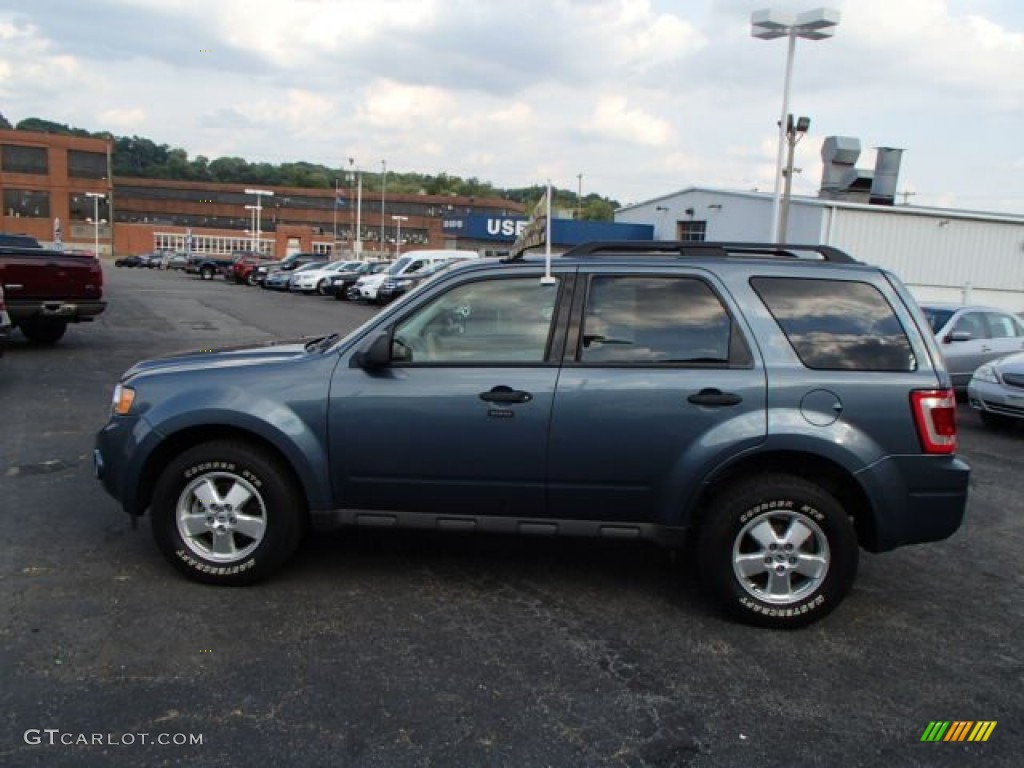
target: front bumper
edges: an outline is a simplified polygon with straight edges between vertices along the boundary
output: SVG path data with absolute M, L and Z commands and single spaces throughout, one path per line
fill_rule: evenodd
M 969 405 L 975 410 L 1024 420 L 1024 389 L 972 379 L 968 386 L 967 392 Z
M 143 475 L 143 466 L 146 445 L 155 438 L 155 434 L 144 419 L 132 416 L 125 417 L 115 416 L 96 434 L 93 455 L 94 473 L 108 494 L 118 501 L 126 512 L 132 515 L 142 515 L 148 503 L 140 499 L 140 481 Z

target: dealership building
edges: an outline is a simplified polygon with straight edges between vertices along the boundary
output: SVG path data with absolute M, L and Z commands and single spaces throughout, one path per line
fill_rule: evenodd
M 385 194 L 359 195 L 355 189 L 343 186 L 336 198 L 336 190 L 264 186 L 257 195 L 249 185 L 112 176 L 111 145 L 103 139 L 0 129 L 0 198 L 3 202 L 0 231 L 32 235 L 45 244 L 98 252 L 102 256 L 133 254 L 160 249 L 184 251 L 188 237 L 193 252 L 225 254 L 241 250 L 255 250 L 278 259 L 292 252 L 351 253 L 357 245 L 355 235 L 358 223 L 360 251 L 368 255 L 392 254 L 400 236 L 402 248 L 445 248 L 453 238 L 443 229 L 443 222 L 457 217 L 521 217 L 526 207 L 507 199 L 436 195 Z M 456 248 L 465 245 L 455 235 Z
M 880 151 L 874 169 L 856 169 L 860 143 L 848 137 L 829 137 L 823 145 L 823 178 L 818 197 L 792 196 L 789 205 L 785 242 L 834 245 L 858 260 L 890 270 L 904 282 L 918 301 L 986 304 L 1015 312 L 1024 312 L 1024 215 L 897 205 L 895 192 L 899 166 L 896 150 Z M 735 191 L 693 186 L 617 210 L 617 222 L 652 224 L 656 240 L 770 242 L 774 196 L 766 193 Z

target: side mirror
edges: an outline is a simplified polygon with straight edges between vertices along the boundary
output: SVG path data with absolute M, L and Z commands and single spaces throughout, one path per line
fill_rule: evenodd
M 962 342 L 971 340 L 972 334 L 966 331 L 954 331 L 946 336 L 946 342 Z
M 392 347 L 391 330 L 387 329 L 378 333 L 366 346 L 355 354 L 352 363 L 366 370 L 377 370 L 388 366 L 392 361 Z

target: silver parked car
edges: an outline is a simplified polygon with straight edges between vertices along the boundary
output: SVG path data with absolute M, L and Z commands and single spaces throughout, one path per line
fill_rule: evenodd
M 1024 352 L 1007 356 L 983 365 L 976 370 L 968 385 L 968 401 L 971 407 L 975 409 L 985 424 L 994 427 L 1004 427 L 1016 422 L 1024 423 Z
M 931 303 L 920 305 L 938 341 L 955 388 L 959 390 L 965 389 L 974 371 L 983 364 L 1016 352 L 1024 351 L 1024 322 L 1014 314 L 997 308 L 975 305 L 935 304 Z

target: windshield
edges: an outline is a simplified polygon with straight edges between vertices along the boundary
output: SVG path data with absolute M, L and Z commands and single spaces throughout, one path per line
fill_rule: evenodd
M 922 307 L 922 310 L 933 333 L 937 334 L 940 330 L 948 321 L 953 314 L 953 310 L 928 307 Z
M 396 260 L 387 271 L 389 275 L 397 275 L 412 261 L 411 257 L 407 256 L 403 256 Z

